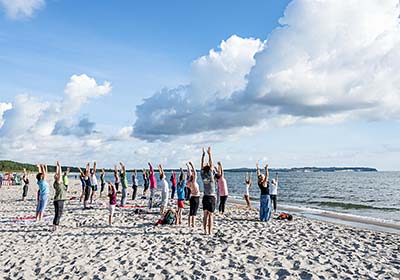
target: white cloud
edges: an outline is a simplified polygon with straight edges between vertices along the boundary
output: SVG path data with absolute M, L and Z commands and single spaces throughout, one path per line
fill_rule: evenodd
M 173 89 L 165 89 L 144 100 L 136 109 L 137 117 L 133 133 L 135 137 L 152 141 L 159 140 L 170 140 L 182 135 L 227 131 L 234 129 L 240 130 L 244 127 L 255 127 L 261 124 L 268 126 L 278 120 L 285 120 L 282 124 L 301 122 L 310 123 L 314 122 L 325 123 L 339 122 L 354 119 L 380 120 L 400 118 L 400 77 L 397 73 L 400 66 L 400 34 L 399 19 L 400 9 L 398 0 L 355 0 L 349 1 L 317 0 L 294 0 L 287 7 L 278 27 L 268 37 L 263 45 L 260 40 L 240 38 L 234 35 L 220 45 L 221 51 L 211 50 L 208 55 L 200 58 L 193 63 L 191 82 Z
M 33 16 L 34 12 L 44 7 L 45 5 L 45 0 L 0 0 L 0 3 L 3 7 L 8 17 L 12 19 L 26 18 L 27 17 L 29 18 Z
M 10 103 L 1 103 L 0 101 L 0 128 L 2 127 L 4 122 L 3 120 L 3 116 L 4 112 L 12 108 L 12 104 Z

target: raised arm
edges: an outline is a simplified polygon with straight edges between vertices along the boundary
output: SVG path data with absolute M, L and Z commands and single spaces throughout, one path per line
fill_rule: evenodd
M 97 165 L 96 161 L 94 161 L 93 168 L 93 172 L 96 173 L 96 169 Z
M 163 168 L 161 164 L 158 165 L 159 168 L 160 176 L 164 178 L 165 176 Z
M 193 179 L 193 181 L 196 181 L 197 179 L 197 173 L 194 165 L 193 162 L 189 162 L 190 165 L 192 169 Z
M 154 175 L 154 171 L 152 166 L 150 162 L 148 162 L 148 163 L 150 170 L 150 175 Z
M 264 182 L 267 182 L 269 179 L 268 164 L 266 164 L 265 169 L 265 175 Z
M 127 172 L 126 171 L 126 165 L 125 167 L 124 163 L 120 162 L 120 165 L 123 173 Z
M 204 147 L 202 151 L 201 164 L 201 169 L 203 169 L 205 165 L 205 161 L 204 163 L 205 159 L 205 151 Z
M 222 178 L 223 176 L 224 178 L 224 172 L 223 167 L 221 162 L 218 162 L 218 171 Z
M 79 166 L 78 169 L 81 174 L 81 176 L 84 176 L 84 174 L 81 168 Z
M 43 180 L 45 180 L 47 176 L 48 171 L 47 170 L 47 165 L 45 164 L 43 165 L 42 166 L 43 176 Z
M 71 169 L 68 167 L 66 171 L 66 175 L 68 175 L 70 173 Z
M 86 176 L 90 174 L 90 163 L 87 163 L 86 166 L 86 175 L 85 173 Z
M 257 177 L 261 175 L 261 174 L 258 163 L 257 162 L 256 167 Z
M 276 172 L 276 176 L 275 179 L 277 185 L 278 183 L 278 172 Z
M 212 156 L 211 147 L 208 147 L 207 154 L 208 152 L 209 158 L 209 165 L 211 170 L 213 170 L 214 167 L 213 162 Z
M 60 182 L 61 180 L 61 166 L 58 160 L 56 163 L 56 176 L 55 176 L 57 181 Z
M 186 163 L 187 170 L 187 174 L 190 179 L 191 173 L 191 172 L 190 168 L 189 163 Z

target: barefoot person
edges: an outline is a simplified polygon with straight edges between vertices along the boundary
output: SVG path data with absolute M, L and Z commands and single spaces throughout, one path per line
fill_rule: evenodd
M 162 197 L 160 209 L 160 213 L 163 214 L 168 205 L 169 195 L 169 188 L 165 173 L 161 164 L 159 164 L 159 169 L 161 184 Z
M 29 180 L 27 172 L 25 168 L 24 167 L 22 180 L 24 185 L 23 188 L 22 201 L 25 201 L 28 191 L 29 187 Z
M 248 172 L 246 172 L 245 183 L 245 188 L 244 197 L 248 208 L 250 209 L 251 207 L 251 205 L 249 193 L 249 188 L 250 188 L 252 184 L 251 177 Z
M 268 167 L 268 163 L 265 167 L 265 175 L 261 174 L 258 164 L 257 165 L 257 169 L 258 185 L 260 189 L 260 220 L 263 221 L 268 222 L 270 218 L 271 214 L 271 202 L 269 194 Z
M 199 205 L 200 193 L 199 186 L 197 182 L 197 173 L 195 168 L 193 162 L 186 163 L 187 167 L 187 171 L 188 181 L 187 185 L 190 189 L 190 208 L 188 222 L 189 227 L 195 227 L 195 221 Z
M 93 168 L 90 172 L 90 177 L 91 189 L 90 204 L 92 204 L 95 197 L 95 195 L 98 189 L 98 181 L 96 175 L 96 168 L 97 164 L 95 160 L 93 164 Z
M 274 213 L 276 213 L 277 209 L 277 203 L 278 185 L 278 173 L 276 173 L 276 175 L 275 179 L 272 179 L 270 187 L 270 196 L 273 206 Z
M 83 185 L 85 186 L 84 189 L 84 209 L 88 209 L 89 200 L 91 196 L 92 186 L 91 188 L 90 173 L 90 163 L 87 163 L 86 166 L 85 172 L 82 171 L 80 167 L 78 167 L 80 173 L 82 178 L 83 179 L 85 184 Z
M 220 214 L 224 214 L 225 210 L 225 206 L 228 196 L 228 188 L 226 180 L 224 176 L 224 171 L 221 162 L 218 162 L 218 172 L 216 175 L 217 179 L 218 191 L 220 197 L 219 204 L 219 212 Z
M 122 190 L 121 202 L 121 206 L 125 206 L 126 205 L 127 197 L 128 182 L 127 177 L 126 166 L 123 164 L 125 163 L 120 162 L 121 169 L 120 171 L 120 175 Z
M 149 188 L 149 181 L 148 174 L 146 169 L 143 169 L 143 173 L 142 174 L 144 183 L 143 196 L 145 199 Z
M 108 186 L 108 190 L 109 204 L 109 219 L 108 219 L 110 227 L 112 224 L 112 219 L 115 212 L 115 208 L 117 203 L 117 193 L 116 189 L 113 184 L 109 181 L 107 182 Z
M 176 175 L 175 171 L 172 171 L 172 173 L 170 177 L 171 187 L 171 199 L 174 199 L 175 194 L 176 190 L 177 183 L 176 179 Z
M 178 183 L 177 186 L 177 203 L 178 209 L 177 214 L 176 225 L 180 225 L 182 222 L 182 212 L 184 207 L 185 195 L 185 190 L 187 182 L 186 179 L 186 175 L 181 167 Z
M 134 201 L 136 199 L 138 186 L 138 179 L 137 170 L 135 169 L 132 176 L 132 200 Z
M 215 209 L 216 201 L 215 192 L 214 169 L 212 157 L 211 149 L 212 148 L 208 147 L 207 151 L 209 159 L 208 163 L 205 163 L 205 151 L 203 147 L 203 151 L 201 161 L 201 176 L 204 188 L 204 193 L 202 201 L 203 208 L 204 212 L 203 221 L 203 227 L 206 234 L 212 235 L 213 227 L 213 214 Z
M 67 168 L 66 172 L 65 170 L 62 177 L 62 179 L 63 183 L 67 190 L 68 190 L 69 180 L 68 175 L 70 172 L 70 168 Z
M 67 198 L 66 196 L 67 192 L 67 186 L 65 185 L 64 184 L 62 180 L 61 169 L 60 163 L 57 160 L 56 167 L 56 172 L 54 178 L 55 180 L 53 185 L 55 193 L 54 194 L 54 199 L 53 203 L 54 203 L 55 212 L 53 222 L 53 226 L 52 231 L 56 231 L 60 223 L 61 215 L 62 217 L 64 207 L 64 203 Z
M 39 188 L 38 201 L 36 212 L 36 221 L 41 221 L 43 217 L 44 212 L 47 205 L 49 193 L 49 187 L 50 189 L 48 182 L 46 181 L 47 177 L 47 165 L 41 164 L 42 165 L 38 165 L 38 174 L 36 175 L 37 183 Z
M 150 188 L 150 192 L 149 205 L 149 209 L 151 209 L 153 205 L 153 202 L 157 186 L 157 181 L 154 172 L 154 170 L 150 162 L 148 163 L 150 170 L 149 178 Z
M 102 197 L 102 194 L 105 188 L 105 172 L 104 168 L 102 168 L 100 176 L 101 185 L 100 192 L 100 197 Z
M 86 186 L 86 182 L 84 178 L 85 178 L 84 173 L 80 170 L 82 169 L 78 168 L 80 172 L 79 178 L 81 183 L 82 190 L 79 202 L 80 202 L 80 203 L 84 201 L 85 192 Z

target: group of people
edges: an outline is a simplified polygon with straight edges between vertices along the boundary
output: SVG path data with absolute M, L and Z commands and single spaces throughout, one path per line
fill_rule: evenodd
M 200 191 L 197 172 L 193 162 L 186 162 L 186 172 L 181 168 L 178 177 L 174 170 L 169 179 L 171 188 L 167 180 L 167 176 L 161 164 L 158 165 L 159 181 L 161 192 L 160 212 L 163 220 L 172 213 L 174 217 L 174 222 L 177 226 L 182 223 L 182 213 L 185 206 L 185 201 L 189 201 L 188 227 L 195 227 L 197 214 L 200 203 Z M 228 197 L 228 187 L 222 164 L 219 161 L 215 167 L 210 146 L 207 150 L 203 149 L 199 174 L 203 185 L 202 207 L 203 211 L 203 226 L 205 233 L 211 235 L 213 232 L 214 214 L 217 209 L 220 214 L 224 214 L 226 202 Z M 111 226 L 117 203 L 117 194 L 121 193 L 120 206 L 124 207 L 127 202 L 127 191 L 128 187 L 127 172 L 125 165 L 121 161 L 119 170 L 114 165 L 114 182 L 106 181 L 104 168 L 100 174 L 100 197 L 102 196 L 107 184 L 109 203 L 109 223 Z M 268 223 L 273 208 L 276 212 L 276 200 L 278 184 L 278 173 L 270 184 L 269 179 L 268 165 L 265 166 L 265 174 L 263 174 L 257 163 L 257 175 L 260 192 L 260 220 Z M 53 187 L 55 191 L 53 202 L 55 213 L 53 221 L 53 230 L 57 229 L 62 215 L 69 183 L 68 179 L 69 169 L 62 173 L 61 165 L 57 161 Z M 83 209 L 90 209 L 98 191 L 98 182 L 96 174 L 97 163 L 94 162 L 92 168 L 88 162 L 84 171 L 79 168 L 82 191 L 79 202 L 83 202 Z M 37 203 L 36 217 L 37 221 L 41 220 L 48 201 L 49 185 L 46 180 L 48 172 L 46 165 L 38 165 L 37 183 L 39 187 Z M 143 198 L 147 198 L 149 190 L 148 205 L 149 209 L 153 208 L 157 186 L 156 173 L 151 163 L 148 163 L 149 171 L 143 169 Z M 251 176 L 247 173 L 245 179 L 245 190 L 244 197 L 248 207 L 251 208 L 249 189 L 252 185 Z M 132 176 L 132 200 L 136 200 L 139 185 L 137 170 L 134 170 Z M 29 180 L 25 169 L 23 179 L 24 184 L 23 191 L 24 200 L 28 191 Z M 172 206 L 176 193 L 176 210 Z M 206 162 L 206 153 L 209 157 Z

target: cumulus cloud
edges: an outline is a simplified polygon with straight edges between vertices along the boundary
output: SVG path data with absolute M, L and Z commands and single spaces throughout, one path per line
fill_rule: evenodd
M 399 18 L 400 10 L 398 0 L 379 1 L 373 0 L 336 1 L 330 0 L 294 0 L 288 5 L 278 27 L 268 37 L 265 43 L 255 39 L 245 39 L 234 36 L 221 43 L 219 51 L 211 50 L 208 55 L 200 58 L 193 63 L 190 83 L 173 89 L 165 89 L 144 100 L 136 109 L 137 119 L 134 125 L 133 136 L 151 141 L 158 139 L 170 140 L 177 136 L 204 132 L 240 129 L 283 120 L 288 120 L 292 123 L 301 122 L 321 122 L 326 123 L 343 121 L 353 118 L 373 120 L 400 118 L 400 78 L 397 74 L 397 70 L 400 66 L 400 41 Z
M 12 19 L 27 18 L 28 18 L 32 17 L 35 12 L 36 11 L 44 7 L 45 5 L 45 0 L 0 0 L 0 3 L 3 7 L 8 17 Z
M 65 88 L 65 97 L 60 101 L 49 102 L 41 100 L 35 97 L 27 95 L 17 95 L 10 108 L 3 113 L 3 124 L 0 129 L 0 137 L 8 137 L 13 138 L 28 135 L 38 135 L 43 137 L 53 135 L 73 135 L 80 136 L 92 134 L 94 131 L 95 123 L 91 122 L 87 117 L 82 118 L 77 122 L 76 115 L 79 111 L 82 105 L 86 103 L 89 99 L 105 95 L 111 91 L 111 86 L 109 82 L 105 81 L 102 85 L 98 85 L 94 79 L 84 75 L 73 75 Z

